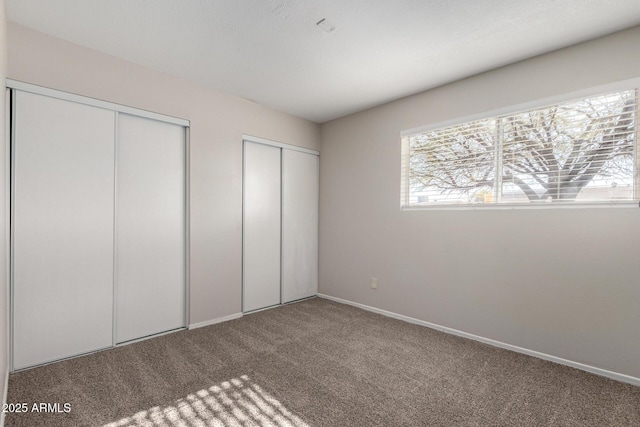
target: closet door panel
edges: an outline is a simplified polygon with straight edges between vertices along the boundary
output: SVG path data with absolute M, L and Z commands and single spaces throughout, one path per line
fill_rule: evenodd
M 281 234 L 281 148 L 245 141 L 244 145 L 243 238 L 243 311 L 246 312 L 280 304 Z
M 13 153 L 13 368 L 19 369 L 108 347 L 112 344 L 114 156 L 115 113 L 111 111 L 15 90 Z
M 186 263 L 185 258 L 185 127 L 119 113 L 118 120 L 117 164 L 116 237 L 116 341 L 119 343 L 179 328 L 185 326 Z
M 282 239 L 282 252 L 283 262 L 282 287 L 283 303 L 289 302 L 299 299 L 316 295 L 318 286 L 318 206 L 319 176 L 319 160 L 318 156 L 288 149 L 284 149 L 282 154 L 283 158 L 282 173 L 283 180 L 282 219 L 283 228 Z

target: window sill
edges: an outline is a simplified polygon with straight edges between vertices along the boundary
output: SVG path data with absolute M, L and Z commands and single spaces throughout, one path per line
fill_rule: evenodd
M 401 211 L 420 211 L 443 210 L 509 210 L 532 209 L 581 209 L 604 208 L 636 208 L 640 207 L 640 203 L 637 199 L 627 201 L 605 202 L 582 202 L 552 203 L 547 202 L 533 203 L 516 203 L 484 204 L 480 203 L 476 204 L 445 204 L 417 206 L 415 205 L 401 206 Z

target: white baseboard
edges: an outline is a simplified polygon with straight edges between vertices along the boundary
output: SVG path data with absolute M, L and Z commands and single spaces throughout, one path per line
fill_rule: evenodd
M 214 319 L 207 321 L 191 324 L 188 327 L 188 329 L 194 329 L 203 327 L 232 320 L 240 318 L 243 316 L 243 313 L 237 313 Z
M 2 406 L 4 409 L 4 404 L 8 403 L 7 402 L 8 385 L 10 372 L 8 368 L 7 367 L 5 374 L 4 387 L 3 391 Z M 3 427 L 4 425 L 5 416 L 5 412 L 1 410 L 0 415 L 0 427 Z
M 353 306 L 382 315 L 433 329 L 450 334 L 477 341 L 490 345 L 520 353 L 556 363 L 564 365 L 633 385 L 640 386 L 640 378 L 635 377 L 599 368 L 532 350 L 520 347 L 450 328 L 381 309 L 339 298 L 323 294 L 318 294 L 318 297 Z

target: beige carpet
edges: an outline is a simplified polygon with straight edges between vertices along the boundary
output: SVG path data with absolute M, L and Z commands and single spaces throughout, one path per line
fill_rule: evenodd
M 204 328 L 181 332 L 10 375 L 8 403 L 28 403 L 29 412 L 7 414 L 6 426 L 433 426 L 546 426 L 640 426 L 640 388 L 592 375 L 584 372 L 370 313 L 353 307 L 321 299 L 312 299 Z M 70 404 L 70 412 L 65 412 L 64 403 Z M 33 411 L 33 403 L 43 412 Z

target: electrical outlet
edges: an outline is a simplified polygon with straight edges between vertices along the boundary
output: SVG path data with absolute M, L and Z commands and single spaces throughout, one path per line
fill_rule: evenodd
M 372 276 L 370 284 L 372 289 L 378 289 L 378 279 Z

